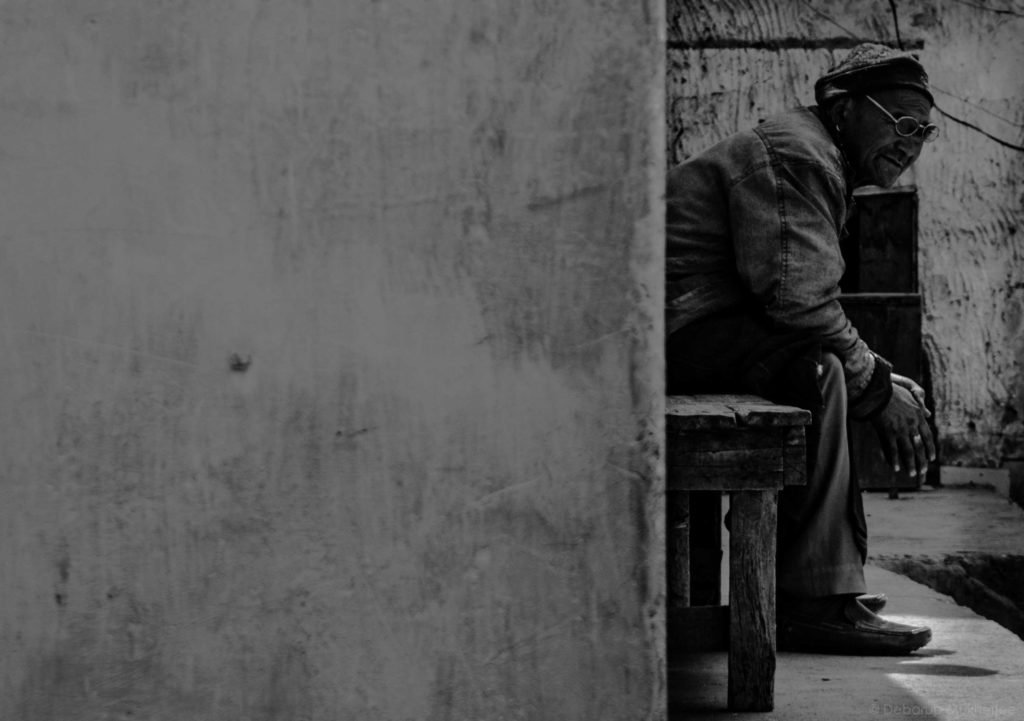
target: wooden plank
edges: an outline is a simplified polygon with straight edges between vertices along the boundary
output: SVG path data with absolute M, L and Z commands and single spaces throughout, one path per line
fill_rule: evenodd
M 799 447 L 787 450 L 788 430 L 783 428 L 756 428 L 749 429 L 694 431 L 669 430 L 666 451 L 666 468 L 669 488 L 696 490 L 735 490 L 780 487 L 785 481 L 788 458 L 799 452 Z
M 667 488 L 673 490 L 704 491 L 723 491 L 770 490 L 782 488 L 785 484 L 782 469 L 771 472 L 755 469 L 750 469 L 740 473 L 723 473 L 720 469 L 694 468 L 671 469 L 667 475 Z
M 730 613 L 728 606 L 696 606 L 694 607 L 669 609 L 667 614 L 668 650 L 670 654 L 726 650 L 729 646 L 730 631 L 729 626 Z
M 716 393 L 712 394 L 685 394 L 674 396 L 669 396 L 669 399 L 679 399 L 685 403 L 693 402 L 700 403 L 709 403 L 730 406 L 738 404 L 764 404 L 771 405 L 771 402 L 764 398 L 753 394 L 723 393 Z
M 683 404 L 693 402 L 700 403 L 719 404 L 734 409 L 741 407 L 751 407 L 757 409 L 790 409 L 792 406 L 776 403 L 759 395 L 749 394 L 734 394 L 721 393 L 717 394 L 686 394 L 669 397 L 682 399 Z
M 772 711 L 774 703 L 774 678 L 776 662 L 775 609 L 775 566 L 777 507 L 777 492 L 734 492 L 731 497 L 730 576 L 730 629 L 728 695 L 728 708 L 732 711 Z
M 839 284 L 844 293 L 918 293 L 917 244 L 918 201 L 915 187 L 903 187 L 880 192 L 856 193 L 856 211 L 847 225 L 848 237 L 840 244 L 847 269 Z
M 922 296 L 916 293 L 858 293 L 841 295 L 839 300 L 847 316 L 868 345 L 892 363 L 899 373 L 921 382 L 923 373 L 922 328 Z
M 793 425 L 807 425 L 810 421 L 810 412 L 803 409 L 773 403 L 761 397 L 749 395 L 690 395 L 686 396 L 671 396 L 666 399 L 666 423 L 676 430 L 704 430 L 740 427 L 781 427 Z
M 852 292 L 842 294 L 839 299 L 845 310 L 848 304 L 851 308 L 868 308 L 876 311 L 882 311 L 892 308 L 911 308 L 920 309 L 922 302 L 921 294 L 914 292 Z
M 694 437 L 685 438 L 686 443 L 669 443 L 666 450 L 666 463 L 667 487 L 675 489 L 732 490 L 779 487 L 784 483 L 786 466 L 785 435 L 778 433 L 768 439 L 758 434 L 737 433 L 724 444 L 719 444 L 715 439 L 701 438 L 695 432 Z M 758 443 L 750 447 L 742 443 L 744 436 L 752 437 Z
M 854 190 L 853 195 L 859 204 L 862 198 L 880 195 L 885 196 L 912 195 L 917 195 L 917 190 L 916 186 L 897 186 L 890 188 L 886 188 L 875 186 L 865 186 Z
M 690 496 L 689 492 L 668 489 L 666 493 L 667 533 L 667 574 L 670 608 L 681 608 L 690 606 Z
M 700 451 L 676 452 L 668 462 L 675 471 L 686 468 L 711 472 L 744 474 L 757 472 L 782 473 L 784 465 L 782 442 L 773 447 L 749 449 L 731 449 Z
M 666 429 L 666 463 L 672 487 L 693 489 L 719 487 L 723 490 L 774 487 L 780 482 L 788 482 L 795 485 L 805 483 L 805 443 L 803 426 L 689 430 L 674 427 L 669 416 Z M 720 475 L 724 485 L 714 486 L 716 475 Z M 771 477 L 761 480 L 756 477 L 760 474 Z
M 679 429 L 670 425 L 666 427 L 667 443 L 673 453 L 709 452 L 714 451 L 778 448 L 785 444 L 786 428 L 724 429 L 692 430 Z
M 784 427 L 796 425 L 808 425 L 811 421 L 811 413 L 807 410 L 795 407 L 779 405 L 765 406 L 743 404 L 734 406 L 733 409 L 736 415 L 738 425 L 749 427 Z
M 666 398 L 666 423 L 671 424 L 674 428 L 684 430 L 727 429 L 737 427 L 736 414 L 729 408 L 719 403 L 703 403 L 675 396 Z

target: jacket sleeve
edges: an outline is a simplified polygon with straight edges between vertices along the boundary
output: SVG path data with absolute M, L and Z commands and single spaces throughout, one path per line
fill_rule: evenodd
M 743 282 L 769 316 L 781 329 L 805 331 L 819 339 L 824 350 L 832 351 L 842 359 L 852 414 L 857 418 L 877 410 L 878 403 L 887 403 L 891 388 L 887 363 L 878 361 L 847 318 L 839 302 L 839 282 L 845 269 L 839 239 L 847 208 L 844 180 L 815 162 L 783 163 L 770 157 L 746 172 L 731 185 L 729 197 L 731 227 L 738 272 Z

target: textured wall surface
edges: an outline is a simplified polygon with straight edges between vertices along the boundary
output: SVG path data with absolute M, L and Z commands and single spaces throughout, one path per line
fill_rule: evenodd
M 0 328 L 2 458 L 0 521 L 0 718 L 37 721 L 494 720 L 660 718 L 664 707 L 660 466 L 664 17 L 657 2 L 531 2 L 342 3 L 325 0 L 255 2 L 19 0 L 0 7 Z
M 1024 42 L 1024 4 L 1018 1 L 969 3 L 952 0 L 912 0 L 856 2 L 842 0 L 784 1 L 739 0 L 727 3 L 668 1 L 669 39 L 667 87 L 669 163 L 677 162 L 727 135 L 789 106 L 813 103 L 812 83 L 859 38 L 893 43 L 899 38 L 916 48 L 930 75 L 939 107 L 1011 143 L 1024 145 Z M 990 466 L 1024 454 L 1024 375 L 1024 152 L 1005 148 L 973 130 L 933 112 L 944 136 L 928 147 L 902 181 L 920 187 L 919 266 L 924 306 L 924 345 L 932 370 L 943 462 Z

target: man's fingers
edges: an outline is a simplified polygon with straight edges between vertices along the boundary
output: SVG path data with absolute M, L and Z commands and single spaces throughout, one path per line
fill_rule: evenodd
M 912 441 L 915 451 L 916 469 L 918 474 L 923 475 L 926 473 L 928 465 L 928 453 L 921 433 L 917 433 L 912 436 Z
M 909 475 L 913 476 L 917 473 L 916 464 L 916 452 L 913 444 L 908 434 L 899 434 L 897 440 L 901 460 Z M 900 471 L 899 465 L 894 470 Z
M 915 395 L 915 399 L 918 403 L 923 414 L 926 419 L 931 417 L 932 413 L 928 409 L 925 404 L 925 397 L 922 391 L 920 396 Z
M 895 434 L 891 433 L 879 433 L 879 441 L 886 461 L 897 473 L 900 469 L 898 451 Z
M 934 440 L 930 428 L 923 422 L 918 425 L 917 432 L 911 436 L 911 441 L 916 452 L 916 456 L 918 473 L 923 474 L 927 472 L 929 462 L 936 460 L 936 450 Z
M 931 415 L 926 406 L 926 396 L 924 390 L 919 387 L 911 391 L 913 396 L 919 405 L 925 412 L 929 416 Z
M 927 456 L 929 462 L 934 462 L 937 457 L 937 451 L 933 436 L 928 426 L 922 424 L 921 431 L 923 443 Z

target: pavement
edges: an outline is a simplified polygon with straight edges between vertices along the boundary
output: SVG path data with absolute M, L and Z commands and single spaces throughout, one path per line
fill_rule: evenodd
M 871 492 L 863 494 L 869 534 L 869 558 L 905 555 L 937 557 L 958 553 L 1005 553 L 1024 554 L 1024 510 L 993 488 L 972 484 L 936 487 L 927 487 L 911 492 L 900 492 L 898 499 L 889 499 L 886 493 Z
M 1024 640 L 997 623 L 984 618 L 945 595 L 873 564 L 872 558 L 906 556 L 939 558 L 960 553 L 1024 554 L 1024 510 L 993 489 L 967 485 L 900 493 L 899 499 L 890 499 L 886 493 L 865 493 L 871 548 L 866 574 L 869 591 L 887 593 L 890 602 L 882 615 L 895 621 L 929 625 L 934 633 L 931 643 L 908 657 L 853 657 L 779 652 L 775 682 L 775 710 L 767 713 L 733 713 L 726 711 L 727 661 L 726 653 L 695 654 L 675 660 L 669 670 L 670 720 L 741 718 L 794 721 L 825 719 L 922 718 L 949 721 L 1019 721 L 1024 718 Z

